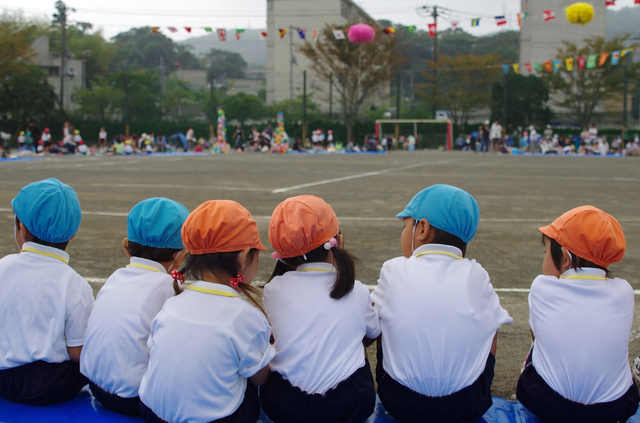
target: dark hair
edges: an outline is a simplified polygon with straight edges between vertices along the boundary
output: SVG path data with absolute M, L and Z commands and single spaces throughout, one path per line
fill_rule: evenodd
M 131 256 L 142 258 L 162 263 L 163 262 L 168 262 L 173 260 L 175 253 L 182 251 L 181 249 L 165 248 L 158 248 L 147 246 L 128 240 L 127 251 Z
M 197 255 L 187 254 L 182 268 L 182 272 L 186 279 L 202 280 L 202 275 L 204 271 L 208 271 L 220 279 L 225 280 L 235 277 L 239 272 L 238 256 L 242 251 L 225 252 Z M 266 314 L 259 300 L 262 295 L 258 289 L 247 283 L 240 283 L 238 286 L 242 292 L 250 301 L 254 305 Z M 252 260 L 260 251 L 254 248 L 250 250 L 247 259 Z M 174 279 L 174 290 L 177 296 L 183 291 Z
M 434 238 L 431 243 L 453 246 L 461 250 L 463 258 L 466 253 L 467 244 L 458 237 L 450 233 L 440 229 L 434 227 L 430 225 L 431 228 L 434 232 Z
M 330 297 L 337 300 L 342 298 L 352 291 L 355 283 L 356 274 L 355 263 L 359 260 L 346 250 L 334 246 L 330 250 L 333 254 L 333 264 L 337 271 L 336 280 L 330 293 Z M 302 255 L 291 258 L 281 259 L 284 263 L 278 260 L 271 276 L 268 281 L 269 282 L 277 276 L 284 275 L 287 271 L 295 270 L 298 266 L 307 262 L 319 262 L 326 261 L 329 251 L 324 248 L 324 245 L 321 246 L 307 253 L 306 254 L 306 261 Z
M 550 242 L 550 252 L 553 263 L 557 270 L 561 272 L 561 266 L 564 255 L 562 251 L 562 246 L 554 239 L 542 234 L 542 238 L 541 242 L 543 246 L 545 245 L 547 240 Z M 597 268 L 605 271 L 607 279 L 610 275 L 610 271 L 606 268 L 578 256 L 571 252 L 567 248 L 567 252 L 571 255 L 571 266 L 575 271 L 579 268 L 586 267 Z
M 59 243 L 55 243 L 44 241 L 40 239 L 34 235 L 24 226 L 30 234 L 30 238 L 26 241 L 33 242 L 38 244 L 55 248 L 65 251 L 68 245 L 69 241 L 68 239 L 66 242 Z M 18 217 L 16 215 L 15 220 L 16 229 L 19 229 L 19 224 L 21 223 Z

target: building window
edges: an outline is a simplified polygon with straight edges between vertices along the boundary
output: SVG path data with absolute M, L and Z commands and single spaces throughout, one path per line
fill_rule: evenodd
M 40 68 L 50 76 L 59 76 L 59 67 L 42 67 Z

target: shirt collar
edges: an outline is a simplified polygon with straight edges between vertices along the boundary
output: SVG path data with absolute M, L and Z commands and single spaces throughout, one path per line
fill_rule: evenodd
M 52 247 L 47 246 L 32 242 L 25 242 L 22 247 L 21 253 L 29 253 L 47 257 L 59 260 L 67 264 L 69 263 L 69 254 L 62 250 Z
M 190 286 L 203 288 L 216 291 L 221 291 L 226 293 L 235 294 L 235 296 L 239 296 L 238 292 L 230 286 L 216 283 L 212 283 L 204 281 L 194 281 Z
M 311 263 L 306 263 L 299 265 L 296 269 L 296 271 L 306 272 L 319 271 L 323 272 L 330 271 L 336 272 L 336 269 L 332 264 L 324 262 L 313 262 Z
M 167 273 L 167 270 L 160 263 L 150 260 L 138 257 L 130 257 L 130 264 L 126 268 L 132 268 L 155 272 Z
M 440 255 L 437 253 L 442 253 L 441 255 L 447 257 L 454 259 L 463 257 L 462 251 L 458 248 L 453 246 L 441 244 L 426 244 L 421 246 L 414 250 L 412 257 L 415 257 L 421 254 L 427 254 Z
M 585 267 L 576 269 L 571 268 L 561 274 L 561 277 L 567 278 L 570 277 L 576 278 L 585 277 L 589 277 L 606 278 L 606 273 L 603 269 Z

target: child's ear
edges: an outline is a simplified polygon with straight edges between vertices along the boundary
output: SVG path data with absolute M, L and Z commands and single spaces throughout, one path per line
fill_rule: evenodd
M 344 242 L 344 238 L 342 233 L 339 233 L 337 239 L 337 246 L 338 248 L 343 249 Z
M 168 274 L 169 273 L 174 269 L 178 269 L 180 267 L 188 252 L 187 248 L 182 250 L 175 253 L 174 253 L 173 257 L 174 261 L 172 265 L 168 270 Z
M 248 247 L 246 248 L 240 252 L 238 259 L 239 269 L 239 273 L 242 273 L 249 263 L 248 262 L 249 254 L 251 249 Z
M 125 255 L 129 258 L 131 258 L 131 255 L 128 250 L 128 242 L 129 242 L 127 237 L 125 237 L 122 242 L 123 251 Z
M 420 244 L 428 244 L 434 235 L 430 225 L 427 219 L 421 219 L 416 226 L 415 231 L 415 237 L 416 241 Z
M 572 265 L 571 253 L 564 247 L 562 247 L 563 257 L 561 263 L 561 269 L 558 269 L 563 273 L 569 269 Z

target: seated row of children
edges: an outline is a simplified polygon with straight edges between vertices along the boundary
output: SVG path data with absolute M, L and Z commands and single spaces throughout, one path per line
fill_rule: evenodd
M 374 412 L 375 390 L 365 346 L 378 339 L 376 377 L 379 397 L 388 412 L 399 421 L 469 422 L 477 420 L 490 408 L 498 328 L 513 321 L 501 304 L 482 265 L 463 256 L 480 223 L 478 203 L 466 191 L 447 185 L 434 185 L 418 193 L 398 216 L 404 226 L 400 240 L 403 256 L 384 262 L 374 293 L 355 278 L 355 257 L 343 248 L 344 240 L 336 213 L 322 199 L 306 194 L 280 202 L 270 218 L 269 235 L 275 266 L 262 295 L 251 283 L 257 274 L 259 253 L 267 249 L 260 241 L 257 224 L 246 209 L 234 201 L 207 201 L 190 213 L 183 205 L 162 197 L 142 201 L 129 212 L 123 248 L 131 263 L 110 276 L 94 301 L 90 285 L 69 266 L 69 255 L 64 251 L 80 226 L 81 210 L 75 190 L 51 178 L 25 186 L 13 200 L 15 239 L 20 253 L 0 259 L 0 394 L 9 401 L 41 405 L 69 400 L 88 383 L 94 397 L 107 408 L 152 422 L 256 422 L 261 408 L 273 422 L 363 422 Z M 623 422 L 636 412 L 640 398 L 628 364 L 628 342 L 634 311 L 634 292 L 625 280 L 609 277 L 608 265 L 622 260 L 626 247 L 623 231 L 615 218 L 592 206 L 573 209 L 541 229 L 545 251 L 542 274 L 533 281 L 529 298 L 530 326 L 535 339 L 517 386 L 517 399 L 544 422 Z

